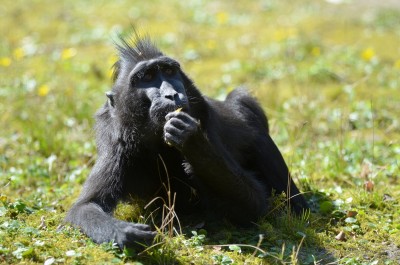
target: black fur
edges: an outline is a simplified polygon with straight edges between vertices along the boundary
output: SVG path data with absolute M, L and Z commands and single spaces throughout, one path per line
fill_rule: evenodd
M 133 245 L 137 242 L 150 241 L 155 235 L 148 226 L 113 219 L 112 214 L 117 202 L 132 195 L 149 201 L 157 196 L 166 196 L 162 186 L 169 175 L 172 192 L 176 192 L 176 210 L 189 212 L 202 210 L 216 212 L 237 223 L 247 223 L 255 220 L 266 213 L 268 207 L 267 200 L 273 190 L 279 193 L 291 190 L 291 205 L 297 214 L 308 206 L 290 177 L 288 169 L 278 149 L 269 135 L 267 119 L 258 103 L 243 89 L 238 89 L 231 92 L 224 101 L 217 101 L 203 96 L 181 69 L 176 61 L 163 55 L 148 37 L 140 39 L 137 35 L 133 40 L 121 40 L 122 44 L 117 46 L 121 59 L 115 64 L 114 85 L 111 92 L 107 93 L 108 101 L 96 114 L 96 137 L 98 149 L 98 158 L 79 198 L 67 215 L 66 221 L 80 228 L 97 243 L 115 241 L 120 247 Z M 160 164 L 160 158 L 165 162 L 167 174 Z

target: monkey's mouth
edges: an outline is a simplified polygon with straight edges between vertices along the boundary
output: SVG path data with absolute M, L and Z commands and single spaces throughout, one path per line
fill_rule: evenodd
M 150 119 L 151 119 L 153 123 L 162 128 L 166 121 L 165 117 L 168 113 L 176 111 L 178 109 L 182 109 L 186 108 L 186 107 L 174 104 L 157 103 L 151 105 L 149 112 Z
M 181 102 L 178 104 L 172 101 L 167 103 L 166 102 L 158 101 L 159 102 L 154 102 L 150 108 L 150 111 L 151 117 L 153 113 L 155 117 L 156 116 L 163 116 L 163 117 L 167 114 L 171 112 L 173 112 L 177 110 L 183 111 L 187 111 L 188 109 L 188 104 L 185 102 Z

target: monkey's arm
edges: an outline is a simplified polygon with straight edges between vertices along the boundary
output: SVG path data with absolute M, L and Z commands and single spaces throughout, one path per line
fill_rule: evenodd
M 238 222 L 242 222 L 253 221 L 265 213 L 267 209 L 266 191 L 264 186 L 259 182 L 253 172 L 246 171 L 234 158 L 224 145 L 219 139 L 220 136 L 213 133 L 213 128 L 201 128 L 199 122 L 186 113 L 182 112 L 173 112 L 166 116 L 167 122 L 164 128 L 164 135 L 166 142 L 180 150 L 183 154 L 191 166 L 195 176 L 201 179 L 204 185 L 218 200 L 223 205 L 223 209 L 228 217 Z M 206 126 L 210 126 L 219 121 L 214 121 L 211 123 L 207 122 Z
M 152 240 L 155 236 L 155 232 L 151 232 L 149 225 L 131 223 L 119 220 L 112 217 L 112 213 L 123 191 L 123 176 L 124 162 L 118 152 L 108 156 L 103 154 L 99 156 L 93 169 L 85 184 L 78 200 L 67 214 L 66 221 L 79 228 L 97 243 L 114 241 L 121 249 L 125 246 L 133 246 L 137 242 L 143 242 Z

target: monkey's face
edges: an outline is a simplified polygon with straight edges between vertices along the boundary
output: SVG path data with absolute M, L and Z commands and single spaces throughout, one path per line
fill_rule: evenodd
M 149 116 L 153 123 L 162 127 L 166 121 L 165 117 L 168 113 L 176 110 L 180 108 L 184 109 L 188 109 L 188 102 L 186 92 L 178 70 L 171 68 L 153 70 L 145 73 L 144 77 L 145 81 L 140 83 L 144 84 L 139 89 L 144 91 L 147 97 L 150 101 Z
M 180 108 L 187 111 L 189 107 L 188 100 L 181 74 L 179 64 L 175 61 L 167 57 L 159 57 L 159 58 L 138 62 L 130 72 L 127 78 L 129 81 L 128 89 L 123 89 L 118 101 L 124 104 L 120 104 L 123 109 L 121 114 L 127 118 L 131 117 L 130 120 L 148 122 L 152 123 L 157 129 L 161 129 L 166 122 L 165 117 L 168 113 Z

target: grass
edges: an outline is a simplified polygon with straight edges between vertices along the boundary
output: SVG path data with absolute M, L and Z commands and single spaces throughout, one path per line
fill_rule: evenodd
M 400 255 L 400 118 L 400 49 L 400 7 L 360 1 L 349 1 L 336 5 L 323 1 L 197 1 L 80 1 L 17 0 L 3 2 L 0 11 L 0 123 L 0 264 L 100 264 L 121 263 L 140 264 L 323 264 L 398 264 Z M 140 254 L 128 250 L 120 251 L 111 244 L 96 245 L 78 231 L 69 227 L 60 227 L 66 212 L 77 197 L 96 157 L 95 144 L 92 129 L 94 112 L 105 102 L 104 92 L 110 89 L 110 68 L 116 59 L 112 42 L 119 33 L 128 34 L 133 23 L 149 33 L 166 53 L 178 59 L 204 93 L 215 98 L 222 98 L 233 88 L 244 84 L 258 97 L 270 119 L 271 134 L 281 150 L 297 182 L 306 195 L 313 210 L 309 217 L 295 218 L 282 211 L 272 212 L 251 228 L 237 228 L 228 223 L 216 224 L 198 222 L 191 226 L 183 224 L 184 235 L 171 234 L 163 239 L 162 243 Z M 119 205 L 116 215 L 120 218 L 135 221 L 149 214 L 136 204 Z M 281 199 L 277 196 L 275 204 L 279 205 Z M 345 236 L 337 237 L 341 231 Z

